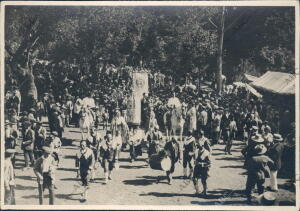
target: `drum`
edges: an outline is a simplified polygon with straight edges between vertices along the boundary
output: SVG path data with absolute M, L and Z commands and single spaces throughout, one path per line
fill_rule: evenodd
M 168 171 L 171 169 L 171 164 L 172 166 L 171 160 L 169 156 L 163 155 L 160 153 L 156 154 L 154 154 L 150 156 L 149 163 L 151 168 L 155 170 L 159 170 Z

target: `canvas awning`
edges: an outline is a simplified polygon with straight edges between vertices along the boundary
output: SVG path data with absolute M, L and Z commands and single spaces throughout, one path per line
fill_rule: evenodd
M 250 82 L 254 82 L 255 81 L 259 78 L 258 77 L 247 74 L 244 74 L 245 78 Z
M 255 81 L 250 84 L 252 86 L 259 89 L 273 93 L 277 94 L 286 95 L 294 95 L 295 93 L 295 75 L 293 74 L 286 73 L 280 72 L 276 72 L 268 71 L 263 75 Z
M 248 84 L 240 82 L 235 82 L 232 84 L 238 87 L 244 87 L 246 90 L 259 98 L 262 98 L 262 95 L 258 92 L 257 91 L 257 90 L 252 87 Z

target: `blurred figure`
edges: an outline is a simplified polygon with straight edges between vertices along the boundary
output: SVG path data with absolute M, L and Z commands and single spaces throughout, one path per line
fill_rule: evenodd
M 4 196 L 4 201 L 5 205 L 14 205 L 16 204 L 15 197 L 15 175 L 14 170 L 11 159 L 14 157 L 15 149 L 6 149 L 5 152 L 4 168 L 4 172 L 3 174 L 5 191 Z

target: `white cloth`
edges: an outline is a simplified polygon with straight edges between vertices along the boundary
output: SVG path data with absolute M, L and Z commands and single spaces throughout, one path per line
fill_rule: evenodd
M 122 139 L 121 135 L 117 136 L 114 136 L 113 141 L 114 141 L 113 145 L 116 146 L 117 149 L 121 149 L 122 145 Z
M 74 106 L 74 113 L 79 114 L 81 110 L 83 103 L 81 99 L 79 97 L 76 101 L 76 102 Z
M 270 171 L 270 186 L 271 190 L 275 190 L 276 191 L 278 190 L 277 175 L 278 171 Z
M 190 108 L 187 114 L 189 120 L 188 125 L 188 130 L 191 131 L 195 131 L 197 128 L 197 117 L 196 113 L 197 113 L 196 109 L 194 106 Z
M 92 108 L 93 108 L 97 107 L 95 105 L 95 100 L 93 98 L 85 97 L 83 100 L 83 106 L 88 107 L 88 106 Z

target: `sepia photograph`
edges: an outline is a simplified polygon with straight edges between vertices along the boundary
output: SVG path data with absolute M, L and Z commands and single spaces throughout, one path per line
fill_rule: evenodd
M 172 207 L 198 209 L 235 207 L 239 209 L 262 209 L 266 206 L 296 209 L 299 189 L 299 50 L 299 1 L 289 1 L 273 4 L 266 2 L 257 6 L 246 2 L 225 3 L 207 2 L 143 2 L 92 2 L 23 2 L 5 1 L 1 5 L 1 136 L 1 207 L 39 209 L 40 205 L 58 208 L 62 205 L 76 206 L 103 207 L 118 205 L 120 209 L 130 209 L 132 205 L 139 209 Z

